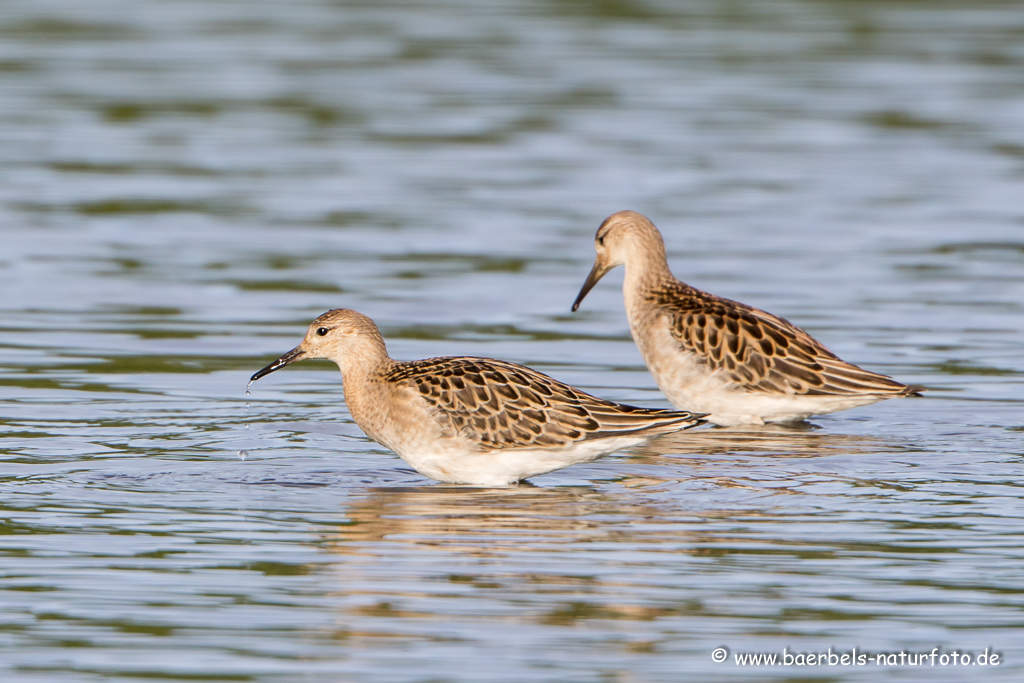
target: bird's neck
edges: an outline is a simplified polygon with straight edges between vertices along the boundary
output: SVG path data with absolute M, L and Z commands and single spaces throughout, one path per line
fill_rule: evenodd
M 377 343 L 357 346 L 349 350 L 342 359 L 336 361 L 342 374 L 345 402 L 354 421 L 367 435 L 390 448 L 393 447 L 385 435 L 385 428 L 389 419 L 388 411 L 391 404 L 388 393 L 388 385 L 383 379 L 386 374 L 397 363 L 388 355 L 382 339 Z
M 342 373 L 346 391 L 357 384 L 366 382 L 375 377 L 387 371 L 395 362 L 388 354 L 383 338 L 378 335 L 361 336 L 351 341 L 346 348 L 344 353 L 337 357 L 331 359 L 337 363 Z
M 647 292 L 666 282 L 675 280 L 668 265 L 666 255 L 663 249 L 632 252 L 624 263 L 625 271 L 623 290 L 627 309 L 645 297 Z

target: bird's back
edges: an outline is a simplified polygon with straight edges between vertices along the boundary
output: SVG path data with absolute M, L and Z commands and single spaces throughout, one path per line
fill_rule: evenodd
M 700 424 L 700 416 L 687 411 L 640 408 L 598 398 L 522 365 L 488 358 L 462 357 L 445 357 L 397 363 L 386 376 L 387 381 L 413 387 L 430 407 L 437 420 L 457 434 L 478 444 L 481 450 L 524 448 L 560 448 L 576 442 L 629 435 L 642 435 L 673 431 Z

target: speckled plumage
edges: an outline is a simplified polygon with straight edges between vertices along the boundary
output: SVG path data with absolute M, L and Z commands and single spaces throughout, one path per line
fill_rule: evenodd
M 677 280 L 670 272 L 661 235 L 645 216 L 624 210 L 607 218 L 596 235 L 597 260 L 573 307 L 573 311 L 598 280 L 615 265 L 626 265 L 624 297 L 633 336 L 660 388 L 676 407 L 710 413 L 709 421 L 722 425 L 794 421 L 895 397 L 918 395 L 919 387 L 909 387 L 886 376 L 863 369 L 842 360 L 806 332 L 786 320 L 750 306 L 704 292 Z
M 639 408 L 597 398 L 522 365 L 486 358 L 460 357 L 443 357 L 409 362 L 396 362 L 394 367 L 383 375 L 384 380 L 399 385 L 411 383 L 437 413 L 438 419 L 452 430 L 479 443 L 485 449 L 537 447 L 558 448 L 580 441 L 675 430 L 680 420 L 692 418 L 692 414 L 669 410 Z
M 522 365 L 487 358 L 447 357 L 413 361 L 395 361 L 388 356 L 382 336 L 369 318 L 353 311 L 341 309 L 327 312 L 312 323 L 302 344 L 252 376 L 253 381 L 290 363 L 305 358 L 325 358 L 335 361 L 342 371 L 346 401 L 354 420 L 367 435 L 389 448 L 424 475 L 440 481 L 484 485 L 502 485 L 588 460 L 656 435 L 700 425 L 702 416 L 686 411 L 638 408 L 597 398 Z

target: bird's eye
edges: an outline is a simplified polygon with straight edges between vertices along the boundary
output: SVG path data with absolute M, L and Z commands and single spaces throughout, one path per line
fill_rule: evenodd
M 598 245 L 599 244 L 603 246 L 604 246 L 604 243 L 605 235 L 599 235 L 597 238 Z
M 329 330 L 329 329 L 325 327 L 321 327 L 317 329 L 316 334 L 319 336 L 324 336 L 328 334 Z

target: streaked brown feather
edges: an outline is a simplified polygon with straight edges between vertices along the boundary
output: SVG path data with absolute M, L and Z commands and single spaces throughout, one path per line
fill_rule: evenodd
M 488 358 L 445 357 L 397 363 L 383 377 L 385 382 L 413 386 L 433 409 L 437 419 L 448 428 L 473 441 L 479 442 L 483 450 L 538 447 L 558 447 L 578 441 L 625 435 L 677 430 L 680 423 L 692 422 L 691 426 L 701 425 L 700 415 L 684 411 L 641 408 L 619 404 L 592 396 L 524 366 Z
M 647 300 L 670 317 L 670 332 L 681 348 L 696 356 L 712 370 L 721 372 L 740 389 L 768 394 L 821 395 L 873 394 L 896 396 L 913 395 L 918 391 L 886 376 L 863 369 L 843 361 L 803 330 L 782 318 L 741 303 L 710 294 L 673 280 L 663 282 L 647 291 Z

